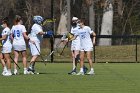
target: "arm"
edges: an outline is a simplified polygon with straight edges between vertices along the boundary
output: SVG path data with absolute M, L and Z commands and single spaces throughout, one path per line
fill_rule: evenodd
M 23 35 L 26 40 L 30 40 L 31 39 L 27 36 L 26 32 L 23 32 Z
M 15 39 L 13 38 L 13 34 L 11 32 L 10 36 L 11 40 Z
M 96 40 L 95 42 L 96 38 L 96 33 L 94 32 L 92 33 L 93 37 L 93 43 L 95 46 Z
M 7 35 L 3 35 L 1 39 L 0 37 L 0 41 L 3 40 L 5 40 L 7 37 Z
M 41 31 L 37 34 L 43 35 L 45 35 L 52 36 L 54 34 L 53 31 L 50 30 L 45 32 Z
M 23 32 L 23 35 L 25 39 L 34 44 L 35 42 L 30 39 L 27 35 L 26 32 Z
M 44 35 L 46 33 L 42 31 L 41 31 L 37 34 Z

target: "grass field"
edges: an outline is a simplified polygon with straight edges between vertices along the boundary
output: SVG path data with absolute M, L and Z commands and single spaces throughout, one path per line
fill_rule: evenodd
M 114 63 L 116 64 L 106 63 L 95 63 L 94 66 L 96 75 L 95 76 L 91 76 L 87 75 L 81 76 L 70 75 L 66 74 L 71 70 L 71 63 L 48 63 L 46 67 L 43 63 L 39 63 L 37 64 L 36 65 L 36 70 L 42 74 L 36 75 L 22 75 L 23 72 L 21 68 L 20 71 L 20 75 L 8 77 L 0 76 L 0 93 L 139 93 L 140 89 L 140 72 L 139 74 L 140 68 L 140 64 L 138 63 L 132 63 L 126 64 L 120 63 L 121 64 Z M 22 65 L 20 65 L 21 67 L 22 68 Z M 87 66 L 89 65 L 87 64 L 86 64 Z

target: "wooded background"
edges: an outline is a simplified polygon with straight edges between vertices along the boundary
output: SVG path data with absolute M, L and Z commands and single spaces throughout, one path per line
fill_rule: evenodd
M 0 19 L 4 18 L 5 17 L 9 17 L 10 21 L 10 26 L 14 25 L 13 24 L 13 19 L 16 14 L 21 15 L 23 19 L 24 24 L 29 32 L 32 25 L 32 19 L 34 15 L 40 15 L 45 18 L 43 19 L 50 18 L 56 19 L 56 20 L 53 24 L 48 22 L 48 23 L 45 28 L 45 30 L 49 29 L 53 29 L 55 32 L 55 34 L 62 34 L 66 31 L 70 30 L 70 21 L 73 16 L 77 16 L 79 18 L 85 18 L 87 22 L 87 26 L 88 25 L 95 31 L 97 35 L 100 35 L 102 30 L 103 20 L 105 12 L 108 11 L 113 10 L 113 16 L 112 14 L 113 19 L 111 33 L 106 35 L 139 35 L 140 33 L 140 7 L 140 0 L 0 0 Z M 114 7 L 110 8 L 109 7 L 110 3 Z M 110 18 L 108 15 L 108 19 L 106 16 L 106 20 L 110 20 Z

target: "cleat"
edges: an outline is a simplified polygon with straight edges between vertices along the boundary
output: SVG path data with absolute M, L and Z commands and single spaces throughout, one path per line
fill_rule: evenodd
M 3 70 L 2 75 L 6 74 L 7 72 L 7 70 Z
M 28 74 L 30 73 L 26 70 L 24 70 L 24 73 L 25 75 Z
M 76 72 L 74 71 L 69 72 L 71 73 L 67 73 L 70 75 L 76 75 Z
M 36 74 L 34 72 L 30 71 L 28 71 L 28 74 L 33 74 L 31 75 Z
M 17 75 L 18 73 L 17 69 L 14 70 L 14 75 Z
M 10 72 L 6 72 L 8 73 L 3 74 L 3 76 L 11 76 L 13 74 Z
M 88 75 L 94 75 L 95 74 L 94 71 L 91 70 L 91 71 L 86 74 Z
M 84 74 L 86 74 L 88 70 L 88 69 L 85 65 L 83 68 Z
M 76 67 L 75 69 L 68 73 L 70 75 L 76 75 Z
M 33 70 L 30 66 L 27 70 L 28 74 L 35 74 L 35 70 Z
M 84 72 L 80 72 L 75 75 L 85 75 Z

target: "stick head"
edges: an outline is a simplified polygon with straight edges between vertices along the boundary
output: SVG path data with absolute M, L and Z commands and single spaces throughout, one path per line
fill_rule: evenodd
M 46 58 L 45 61 L 48 61 Z
M 73 39 L 74 35 L 73 34 L 69 32 L 67 35 L 68 40 L 71 41 Z

